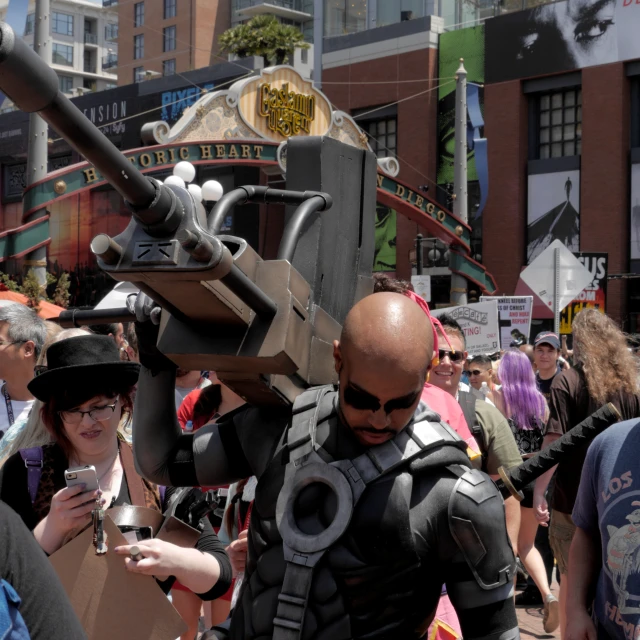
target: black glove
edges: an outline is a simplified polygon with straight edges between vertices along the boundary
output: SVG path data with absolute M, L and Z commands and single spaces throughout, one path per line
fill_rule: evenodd
M 138 340 L 140 363 L 155 375 L 162 370 L 169 370 L 177 368 L 174 363 L 158 350 L 157 345 L 160 319 L 162 310 L 152 299 L 142 292 L 128 296 L 127 301 L 127 308 L 136 315 L 135 329 Z

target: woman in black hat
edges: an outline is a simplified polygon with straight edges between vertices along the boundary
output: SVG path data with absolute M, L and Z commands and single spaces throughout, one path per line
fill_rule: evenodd
M 117 347 L 111 337 L 87 335 L 62 340 L 51 345 L 47 353 L 47 367 L 28 384 L 29 391 L 43 403 L 42 418 L 53 439 L 53 444 L 20 452 L 9 458 L 0 472 L 0 497 L 18 512 L 44 550 L 51 555 L 88 525 L 98 498 L 106 509 L 116 506 L 131 505 L 163 511 L 165 503 L 171 499 L 171 488 L 161 500 L 159 489 L 139 476 L 135 470 L 131 448 L 118 433 L 122 425 L 130 420 L 132 411 L 131 391 L 138 378 L 139 364 L 121 361 Z M 159 540 L 143 540 L 137 544 L 144 558 L 138 561 L 125 560 L 131 571 L 164 578 L 170 576 L 178 579 L 205 600 L 215 599 L 229 588 L 231 569 L 227 556 L 206 518 L 203 531 L 195 549 L 187 549 Z M 64 473 L 67 468 L 87 465 L 94 466 L 99 486 L 98 491 L 85 491 L 83 486 L 66 487 Z M 168 592 L 173 579 L 161 585 Z M 128 547 L 116 550 L 128 556 Z

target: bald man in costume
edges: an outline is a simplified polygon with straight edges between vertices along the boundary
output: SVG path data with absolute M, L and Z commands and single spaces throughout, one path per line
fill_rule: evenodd
M 409 640 L 424 638 L 444 583 L 460 618 L 464 639 L 511 640 L 519 638 L 512 593 L 515 559 L 507 536 L 503 500 L 488 477 L 471 467 L 463 440 L 422 402 L 421 393 L 432 359 L 433 331 L 429 318 L 410 298 L 394 293 L 378 293 L 361 300 L 346 317 L 340 341 L 334 342 L 334 357 L 340 385 L 306 390 L 289 409 L 248 407 L 228 421 L 205 426 L 192 435 L 183 435 L 175 417 L 173 394 L 175 367 L 156 352 L 141 354 L 142 366 L 134 415 L 134 450 L 138 467 L 148 479 L 163 485 L 222 485 L 255 474 L 259 480 L 251 520 L 246 574 L 229 629 L 216 636 L 240 640 L 347 640 L 355 638 Z M 148 345 L 149 323 L 139 324 Z M 142 304 L 137 310 L 143 321 Z

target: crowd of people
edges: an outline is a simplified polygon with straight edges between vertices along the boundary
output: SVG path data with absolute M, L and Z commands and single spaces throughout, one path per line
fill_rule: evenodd
M 413 523 L 410 528 L 440 560 L 432 572 L 439 596 L 424 598 L 424 611 L 415 612 L 414 637 L 517 638 L 514 605 L 542 607 L 544 633 L 560 632 L 562 640 L 636 639 L 640 628 L 640 495 L 635 486 L 636 445 L 640 445 L 639 364 L 623 333 L 607 315 L 585 309 L 573 320 L 573 351 L 552 331 L 539 332 L 531 341 L 492 354 L 468 354 L 463 328 L 446 312 L 436 320 L 409 283 L 378 276 L 373 296 L 355 306 L 333 351 L 340 380 L 334 418 L 352 430 L 358 440 L 347 444 L 334 434 L 317 432 L 325 451 L 349 451 L 349 456 L 394 438 L 419 414 L 449 430 L 456 453 L 447 449 L 447 467 L 475 468 L 493 479 L 548 446 L 604 404 L 612 401 L 623 420 L 523 489 L 524 499 L 505 498 L 495 540 L 506 564 L 511 553 L 519 559 L 521 593 L 514 595 L 515 572 L 506 571 L 505 585 L 480 597 L 469 586 L 469 554 L 452 529 L 453 541 L 444 541 L 439 516 L 427 511 L 428 527 Z M 281 433 L 267 419 L 262 452 L 249 455 L 243 422 L 253 410 L 211 371 L 172 371 L 173 398 L 154 398 L 153 412 L 137 422 L 150 401 L 137 386 L 145 371 L 158 381 L 165 374 L 139 346 L 140 325 L 118 323 L 66 330 L 39 318 L 30 308 L 17 304 L 0 308 L 0 638 L 85 638 L 85 634 L 48 559 L 92 524 L 99 512 L 111 514 L 129 543 L 115 549 L 128 571 L 148 576 L 168 595 L 187 626 L 180 639 L 223 638 L 232 612 L 263 601 L 255 580 L 268 583 L 263 566 L 276 566 L 264 540 L 270 537 L 264 484 L 279 481 L 265 452 L 283 461 Z M 154 538 L 145 528 L 118 522 L 119 508 L 130 505 L 161 513 L 206 495 L 215 497 L 215 507 L 196 522 L 199 537 L 191 548 Z M 355 553 L 358 580 L 344 582 L 345 598 L 358 612 L 347 637 L 401 637 L 392 633 L 367 636 L 369 628 L 402 628 L 387 600 L 376 624 L 361 608 L 370 597 L 353 586 L 368 579 L 366 558 L 380 554 L 385 527 L 398 527 L 398 520 L 423 518 L 412 493 L 411 505 L 394 518 L 382 510 L 377 514 L 382 534 Z M 149 422 L 172 406 L 173 440 L 158 434 L 172 460 L 139 448 Z M 216 440 L 235 455 L 236 468 L 204 469 L 197 457 L 212 451 Z M 242 630 L 229 638 L 271 637 L 271 631 L 258 632 L 258 613 L 244 613 Z M 416 475 L 414 488 L 427 503 L 427 493 L 451 492 L 457 477 L 425 485 Z M 380 368 L 382 335 L 399 350 L 398 327 L 402 327 L 403 362 L 384 353 L 388 368 Z M 69 469 L 95 468 L 97 487 L 68 483 Z M 301 508 L 313 535 L 318 501 Z M 413 561 L 404 569 L 407 588 L 420 580 Z M 423 376 L 418 393 L 399 393 L 405 379 L 409 389 L 415 376 Z M 412 587 L 404 599 L 415 608 L 419 592 Z M 395 578 L 376 573 L 374 579 L 398 587 Z M 178 448 L 193 440 L 193 459 Z M 228 425 L 239 431 L 231 443 Z M 399 552 L 392 566 L 405 561 Z M 559 591 L 552 587 L 555 568 Z M 369 521 L 359 512 L 356 523 Z M 482 569 L 471 569 L 477 581 Z M 310 606 L 317 621 L 323 617 Z

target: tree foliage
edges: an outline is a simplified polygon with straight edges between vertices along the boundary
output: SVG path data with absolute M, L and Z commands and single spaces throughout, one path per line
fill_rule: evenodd
M 266 65 L 276 65 L 285 64 L 291 60 L 296 48 L 308 49 L 310 45 L 304 41 L 303 33 L 294 26 L 281 24 L 274 15 L 260 15 L 254 17 L 245 24 L 241 24 L 226 31 L 219 38 L 219 43 L 221 50 L 239 57 L 262 56 Z
M 70 284 L 70 280 L 67 273 L 63 272 L 58 281 L 53 295 L 53 303 L 61 307 L 67 308 L 69 303 L 70 296 L 69 292 Z
M 38 312 L 40 303 L 44 295 L 46 287 L 40 284 L 36 275 L 34 269 L 30 269 L 27 273 L 23 280 L 22 287 L 22 292 L 27 298 L 27 306 Z

